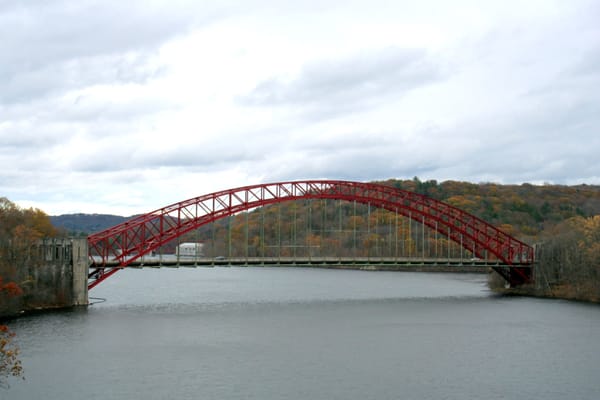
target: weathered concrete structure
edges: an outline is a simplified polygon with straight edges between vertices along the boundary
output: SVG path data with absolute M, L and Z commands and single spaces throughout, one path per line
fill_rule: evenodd
M 88 272 L 88 258 L 87 241 L 84 237 L 80 239 L 50 239 L 41 241 L 36 245 L 30 248 L 29 253 L 13 260 L 6 260 L 0 272 L 5 282 L 16 282 L 21 288 L 24 294 L 14 297 L 10 297 L 5 293 L 0 293 L 0 317 L 14 316 L 29 311 L 84 306 L 88 304 L 87 276 Z

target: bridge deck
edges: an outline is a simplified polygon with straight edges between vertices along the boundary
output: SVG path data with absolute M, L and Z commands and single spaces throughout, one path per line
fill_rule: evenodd
M 300 258 L 288 257 L 244 257 L 224 258 L 188 257 L 168 255 L 147 257 L 131 262 L 127 267 L 167 267 L 190 266 L 208 267 L 217 266 L 271 266 L 275 265 L 288 266 L 385 266 L 422 267 L 426 266 L 439 267 L 478 267 L 485 268 L 506 266 L 497 260 L 492 261 L 475 259 L 456 259 L 414 258 L 376 257 L 309 257 Z M 117 261 L 107 262 L 106 267 L 113 267 L 118 266 Z

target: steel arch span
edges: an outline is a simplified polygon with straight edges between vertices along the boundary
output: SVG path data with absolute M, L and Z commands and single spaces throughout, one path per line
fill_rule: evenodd
M 456 207 L 420 194 L 380 184 L 333 180 L 307 180 L 260 184 L 221 191 L 185 200 L 133 218 L 125 222 L 88 237 L 89 254 L 91 263 L 88 287 L 92 288 L 121 269 L 163 245 L 198 227 L 243 211 L 276 203 L 305 199 L 330 199 L 354 201 L 395 212 L 425 225 L 461 245 L 478 258 L 496 258 L 499 262 L 493 268 L 512 285 L 527 283 L 532 279 L 532 265 L 534 261 L 534 249 L 483 220 Z

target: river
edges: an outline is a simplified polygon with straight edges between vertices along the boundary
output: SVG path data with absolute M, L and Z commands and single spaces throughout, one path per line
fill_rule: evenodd
M 292 268 L 222 268 L 122 270 L 89 293 L 98 299 L 87 309 L 27 316 L 10 323 L 20 343 L 26 381 L 12 380 L 10 390 L 0 389 L 0 399 L 263 399 L 362 399 L 600 399 L 600 306 L 557 300 L 496 296 L 487 289 L 484 274 L 383 272 Z

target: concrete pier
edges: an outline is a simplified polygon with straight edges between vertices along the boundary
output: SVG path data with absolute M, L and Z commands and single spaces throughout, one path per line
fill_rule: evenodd
M 48 239 L 40 241 L 29 249 L 29 253 L 22 255 L 17 259 L 6 262 L 0 268 L 0 274 L 6 282 L 16 282 L 23 291 L 22 295 L 14 297 L 9 296 L 5 293 L 0 293 L 0 317 L 8 317 L 31 311 L 64 308 L 76 306 L 86 306 L 88 302 L 87 278 L 88 270 L 88 258 L 87 241 L 84 237 L 75 239 Z
M 88 272 L 89 268 L 88 249 L 87 239 L 83 238 L 72 240 L 72 254 L 73 276 L 72 282 L 73 284 L 73 299 L 72 303 L 76 306 L 87 305 L 89 301 L 88 298 Z

